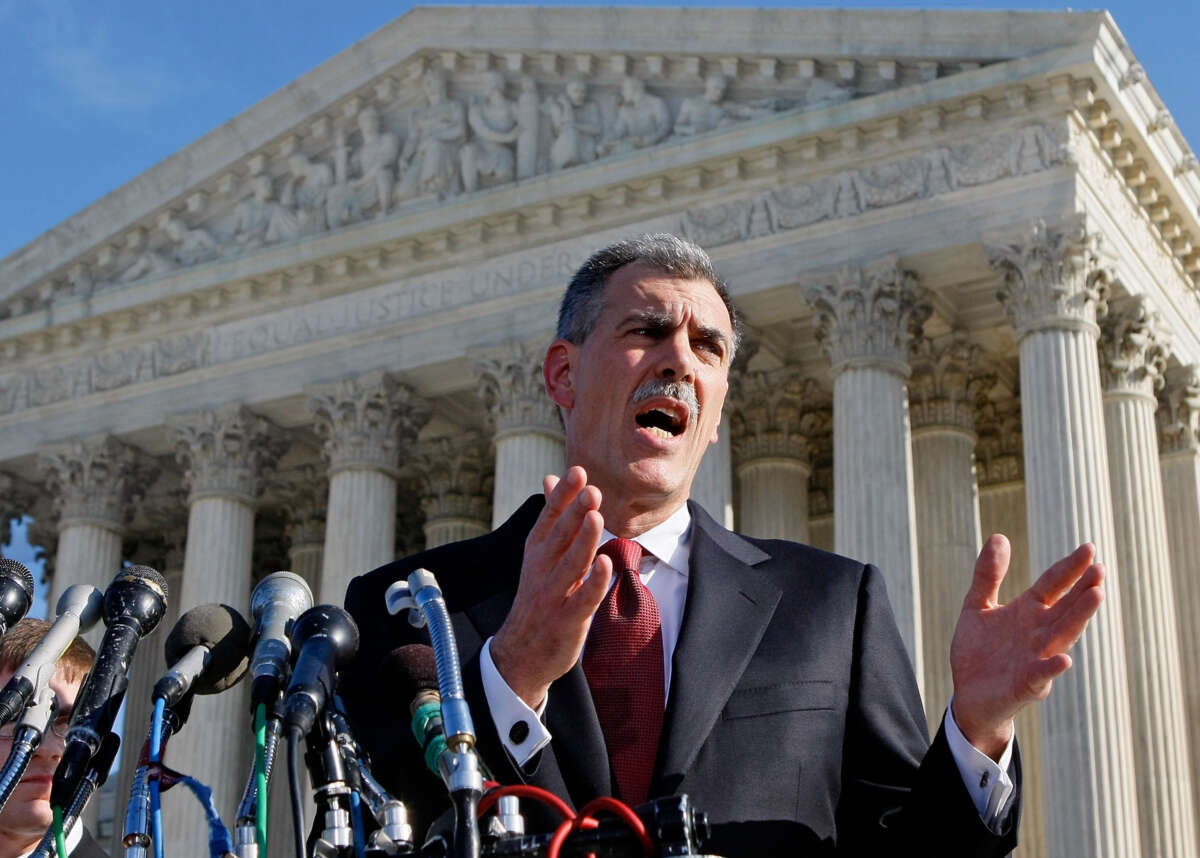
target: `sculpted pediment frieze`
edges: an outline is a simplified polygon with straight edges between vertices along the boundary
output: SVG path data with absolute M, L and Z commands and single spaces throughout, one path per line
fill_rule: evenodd
M 676 55 L 477 53 L 442 51 L 415 56 L 319 115 L 300 117 L 291 131 L 264 148 L 246 153 L 235 166 L 197 187 L 184 190 L 174 206 L 127 228 L 0 309 L 0 315 L 18 315 L 56 297 L 79 297 L 401 214 L 418 204 L 454 198 L 726 130 L 785 114 L 815 110 L 980 67 L 981 61 L 862 60 L 854 58 L 740 57 L 707 58 Z

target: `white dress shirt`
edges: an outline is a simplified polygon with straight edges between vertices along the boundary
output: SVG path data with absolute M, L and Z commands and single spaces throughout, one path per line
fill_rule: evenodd
M 664 701 L 669 698 L 674 650 L 679 637 L 686 600 L 690 551 L 690 514 L 685 504 L 659 525 L 634 538 L 645 550 L 639 571 L 643 583 L 658 603 L 662 629 L 665 687 Z M 516 764 L 522 768 L 551 741 L 551 735 L 543 722 L 549 696 L 535 712 L 507 685 L 490 656 L 490 637 L 482 649 L 480 661 L 483 687 L 493 722 L 504 746 Z M 1007 772 L 1013 750 L 1011 738 L 998 764 L 965 740 L 948 707 L 945 718 L 947 742 L 965 785 L 981 817 L 988 822 L 994 821 L 1007 810 L 1014 786 Z M 601 538 L 600 545 L 616 537 L 605 529 Z

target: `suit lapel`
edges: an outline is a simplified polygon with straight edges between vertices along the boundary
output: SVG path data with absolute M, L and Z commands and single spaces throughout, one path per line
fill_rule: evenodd
M 660 778 L 682 774 L 690 766 L 753 655 L 782 595 L 776 584 L 752 566 L 770 557 L 767 553 L 715 523 L 698 505 L 688 502 L 693 519 L 688 594 L 680 637 L 673 658 L 672 680 L 657 768 Z

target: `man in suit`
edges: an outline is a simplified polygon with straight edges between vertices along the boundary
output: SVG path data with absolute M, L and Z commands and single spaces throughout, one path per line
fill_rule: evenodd
M 1049 693 L 1051 680 L 1071 664 L 1066 653 L 1100 603 L 1102 572 L 1087 545 L 1054 566 L 1028 592 L 1004 607 L 996 603 L 1010 551 L 1004 537 L 991 537 L 980 555 L 952 646 L 953 705 L 931 746 L 916 685 L 877 568 L 795 543 L 747 538 L 724 529 L 687 498 L 704 450 L 715 440 L 740 327 L 726 289 L 701 249 L 674 236 L 658 235 L 618 243 L 593 254 L 569 285 L 543 368 L 548 392 L 564 417 L 568 468 L 491 534 L 398 561 L 352 581 L 345 603 L 363 632 L 358 660 L 345 677 L 346 700 L 382 777 L 426 821 L 443 806 L 401 728 L 405 715 L 378 705 L 379 664 L 394 647 L 415 638 L 405 622 L 386 617 L 382 595 L 389 584 L 421 565 L 437 574 L 453 617 L 482 757 L 501 782 L 534 782 L 579 806 L 596 795 L 617 795 L 630 803 L 685 791 L 713 823 L 707 851 L 721 855 L 842 854 L 1000 855 L 1015 845 L 1020 766 L 1013 742 L 1012 717 L 1020 707 Z
M 38 844 L 53 821 L 49 801 L 53 775 L 64 749 L 64 742 L 77 693 L 93 662 L 95 653 L 83 639 L 77 637 L 61 657 L 50 683 L 59 707 L 56 717 L 30 762 L 29 766 L 0 815 L 0 858 L 16 858 L 30 853 Z M 0 641 L 0 688 L 4 685 L 31 653 L 51 625 L 45 621 L 26 618 L 18 622 Z M 76 825 L 66 839 L 70 858 L 106 858 L 107 854 L 82 825 Z M 15 725 L 14 721 L 0 729 L 0 753 L 6 760 L 11 749 Z

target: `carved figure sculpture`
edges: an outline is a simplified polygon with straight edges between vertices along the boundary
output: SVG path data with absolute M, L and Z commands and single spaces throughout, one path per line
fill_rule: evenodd
M 213 259 L 219 255 L 218 245 L 208 231 L 202 228 L 190 228 L 181 220 L 173 216 L 167 216 L 163 222 L 163 230 L 171 241 L 175 244 L 174 253 L 175 260 L 181 265 L 188 266 Z
M 380 115 L 372 105 L 359 112 L 357 120 L 362 137 L 362 144 L 355 156 L 360 172 L 358 183 L 359 190 L 369 192 L 373 187 L 378 216 L 386 215 L 390 208 L 395 181 L 394 166 L 399 153 L 399 140 L 396 134 L 382 130 Z
M 117 281 L 123 283 L 132 282 L 150 276 L 156 276 L 170 271 L 175 265 L 173 259 L 165 252 L 155 249 L 147 249 L 136 258 L 134 262 L 117 277 Z
M 511 144 L 517 141 L 521 134 L 517 114 L 517 105 L 504 95 L 504 77 L 496 71 L 484 74 L 485 92 L 483 99 L 474 99 L 468 110 L 468 125 L 476 137 L 461 149 L 462 176 L 464 189 L 469 192 L 476 190 L 482 177 L 497 182 L 511 181 L 514 176 L 515 162 Z
M 422 85 L 428 104 L 412 113 L 408 138 L 398 160 L 401 178 L 399 184 L 400 195 L 405 198 L 425 194 L 433 194 L 443 197 L 461 192 L 459 148 L 465 142 L 467 127 L 462 105 L 448 98 L 446 77 L 441 71 L 431 69 L 422 77 Z
M 728 87 L 728 79 L 723 73 L 715 73 L 706 77 L 704 94 L 686 98 L 682 103 L 674 128 L 674 134 L 681 136 L 689 136 L 714 130 L 719 127 L 728 125 L 736 121 L 748 119 L 771 112 L 770 106 L 740 105 L 724 100 Z
M 538 167 L 539 145 L 541 137 L 541 114 L 536 83 L 531 76 L 523 76 L 520 80 L 520 93 L 517 100 L 517 121 L 520 131 L 517 141 L 517 177 L 523 179 L 535 175 Z
M 672 123 L 666 103 L 662 98 L 646 92 L 645 83 L 639 78 L 628 76 L 622 82 L 621 93 L 623 102 L 618 110 L 615 121 L 605 140 L 599 147 L 601 154 L 610 154 L 614 152 L 643 148 L 659 143 L 671 133 Z
M 588 99 L 587 86 L 582 78 L 571 78 L 565 85 L 564 92 L 548 99 L 542 108 L 549 118 L 554 135 L 550 150 L 550 162 L 553 169 L 561 169 L 595 160 L 597 153 L 597 143 L 603 131 L 601 114 L 598 104 Z
M 321 231 L 326 228 L 326 213 L 325 208 L 330 189 L 334 186 L 334 174 L 332 168 L 326 163 L 310 160 L 301 153 L 295 152 L 288 157 L 289 177 L 280 194 L 280 204 L 288 210 L 278 218 L 278 229 L 296 236 Z
M 238 203 L 234 210 L 233 239 L 240 248 L 251 249 L 260 247 L 267 243 L 267 234 L 270 226 L 272 205 L 276 205 L 271 199 L 273 190 L 270 176 L 258 175 L 250 179 L 251 195 Z

